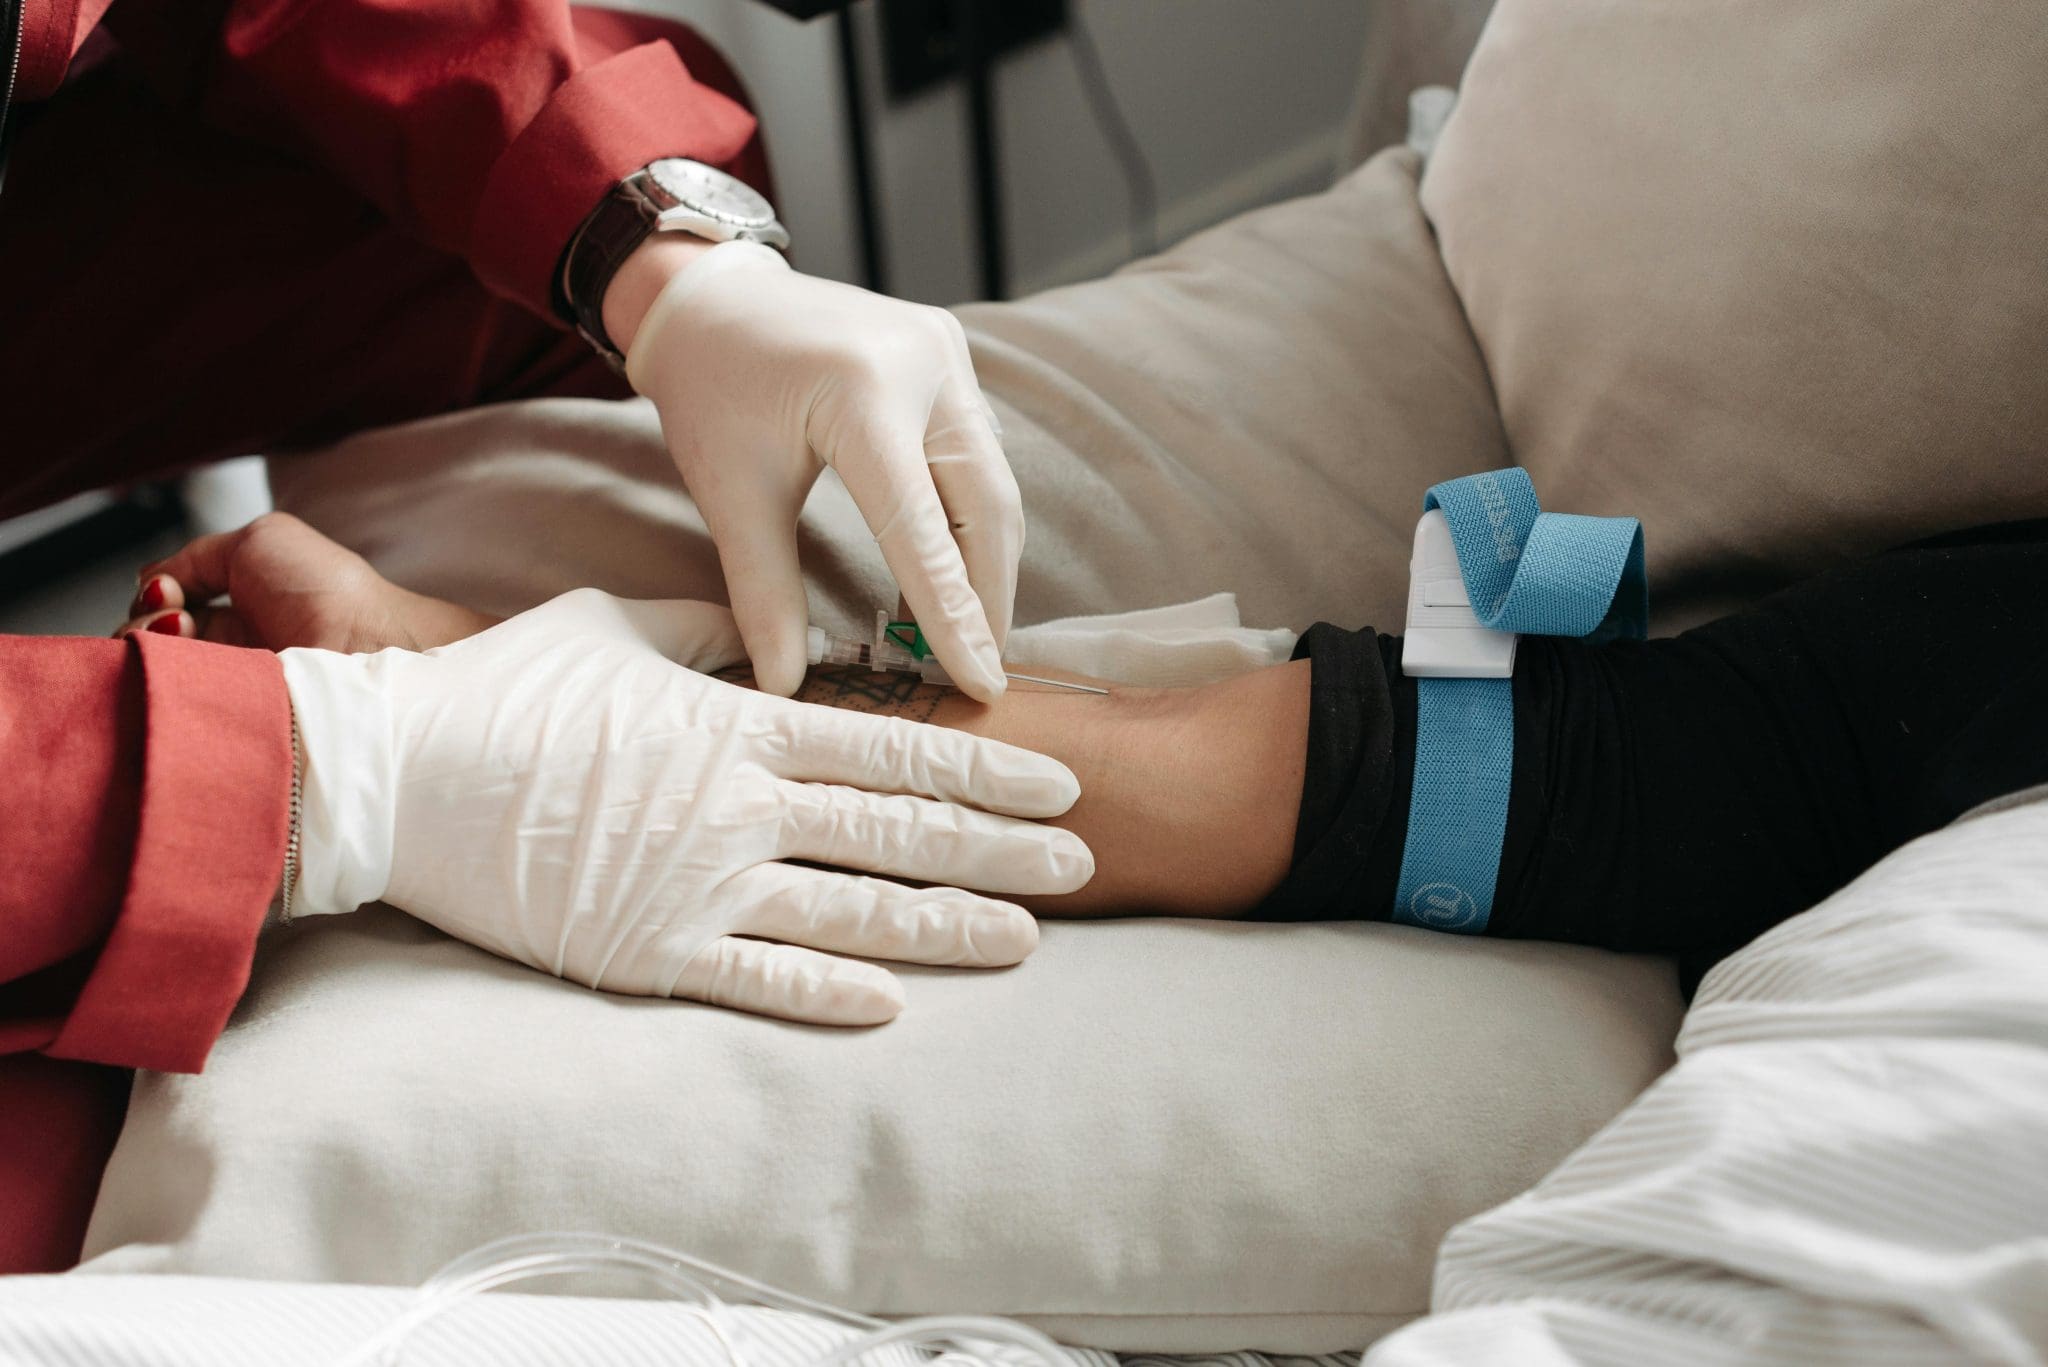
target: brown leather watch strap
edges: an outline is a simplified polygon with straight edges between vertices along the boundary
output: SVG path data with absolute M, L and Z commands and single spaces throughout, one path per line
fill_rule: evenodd
M 554 302 L 558 315 L 571 325 L 616 369 L 623 373 L 624 359 L 603 326 L 602 305 L 606 290 L 620 265 L 655 229 L 657 212 L 652 202 L 638 192 L 635 175 L 614 188 L 583 223 L 566 248 L 561 271 L 557 271 Z

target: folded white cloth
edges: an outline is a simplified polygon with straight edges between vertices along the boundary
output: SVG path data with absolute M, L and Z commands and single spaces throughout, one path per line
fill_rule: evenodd
M 1531 1191 L 1450 1231 L 1440 1250 L 1430 1318 L 1373 1345 L 1366 1367 L 1479 1367 L 1489 1364 L 1631 1367 L 1643 1363 L 1821 1365 L 2048 1362 L 2048 957 L 2048 802 L 1972 817 L 1903 848 L 1816 909 L 1784 923 L 1710 972 L 1678 1038 L 1679 1066 Z
M 1181 604 L 1113 614 L 1068 617 L 1016 629 L 1009 635 L 1004 659 L 1011 668 L 1057 668 L 1132 686 L 1187 687 L 1215 681 L 1288 660 L 1298 636 L 1292 630 L 1251 628 L 1241 625 L 1235 594 L 1219 593 Z

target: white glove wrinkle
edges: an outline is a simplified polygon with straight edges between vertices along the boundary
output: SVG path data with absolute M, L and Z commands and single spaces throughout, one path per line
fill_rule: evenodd
M 623 741 L 614 731 L 624 717 L 635 716 L 637 697 L 613 698 L 613 706 L 601 710 L 604 730 L 582 789 L 581 806 L 591 817 L 575 830 L 570 840 L 565 895 L 569 914 L 562 917 L 557 939 L 557 955 L 549 971 L 560 977 L 567 976 L 571 937 L 581 928 L 609 925 L 612 933 L 592 957 L 590 977 L 593 984 L 606 982 L 622 945 L 637 933 L 644 933 L 645 915 L 655 890 L 632 879 L 622 880 L 625 887 L 637 889 L 624 915 L 612 921 L 588 915 L 598 902 L 593 892 L 613 882 L 603 856 L 614 853 L 618 835 L 612 828 L 609 794 L 615 790 L 614 772 Z M 626 836 L 629 847 L 645 838 L 641 830 L 633 829 Z M 614 690 L 624 690 L 624 681 L 614 681 Z
M 889 567 L 949 673 L 971 695 L 990 701 L 1004 690 L 997 641 L 1010 622 L 1020 538 L 1008 531 L 1023 515 L 984 397 L 979 392 L 963 330 L 951 314 L 800 274 L 759 244 L 729 243 L 714 247 L 676 275 L 654 300 L 635 334 L 626 365 L 632 383 L 659 411 L 664 439 L 718 546 L 746 644 L 764 686 L 784 693 L 794 688 L 788 646 L 805 628 L 793 528 L 821 469 L 836 469 L 884 550 Z M 927 462 L 926 445 L 937 436 L 975 458 L 942 475 Z M 950 505 L 978 538 L 969 564 L 950 530 Z M 935 524 L 906 536 L 906 525 Z
M 966 796 L 1016 809 L 1067 805 L 1077 788 L 1063 765 L 992 741 L 801 704 L 742 689 L 671 663 L 731 650 L 732 618 L 712 605 L 627 604 L 584 589 L 427 656 L 392 651 L 379 658 L 287 651 L 286 679 L 318 782 L 302 835 L 302 858 L 321 880 L 323 910 L 367 889 L 458 938 L 583 985 L 633 994 L 695 996 L 785 1017 L 839 1024 L 878 1024 L 902 1009 L 902 988 L 887 972 L 832 953 L 950 962 L 1015 961 L 1035 943 L 1035 925 L 1014 906 L 947 888 L 913 888 L 836 869 L 1014 893 L 1067 891 L 1093 871 L 1085 846 L 1069 833 L 941 800 Z M 814 859 L 835 869 L 796 868 L 788 858 Z

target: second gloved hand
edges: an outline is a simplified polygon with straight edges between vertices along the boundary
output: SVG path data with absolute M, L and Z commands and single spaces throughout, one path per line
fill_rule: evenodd
M 635 389 L 655 402 L 667 444 L 718 548 L 732 607 L 762 689 L 787 696 L 801 683 L 805 666 L 806 599 L 798 564 L 796 524 L 805 500 L 825 465 L 836 469 L 872 531 L 908 606 L 953 681 L 971 696 L 990 702 L 1005 690 L 1000 650 L 1010 623 L 1024 526 L 1021 499 L 974 375 L 964 334 L 952 314 L 794 272 L 768 246 L 733 241 L 714 247 L 680 270 L 649 306 L 628 349 L 628 373 Z
M 684 997 L 821 1024 L 869 1024 L 893 1018 L 903 1003 L 900 986 L 886 970 L 837 955 L 974 966 L 1014 964 L 1036 947 L 1036 922 L 1018 906 L 973 893 L 1061 893 L 1087 882 L 1094 862 L 1077 836 L 1027 820 L 1061 814 L 1079 795 L 1073 774 L 1056 761 L 965 733 L 775 698 L 697 673 L 739 659 L 731 615 L 710 603 L 628 601 L 581 589 L 468 639 L 421 654 L 395 650 L 355 656 L 298 648 L 281 653 L 303 755 L 298 879 L 288 895 L 294 916 L 342 912 L 381 898 L 457 937 L 560 977 L 619 993 Z M 912 888 L 879 875 L 939 885 Z

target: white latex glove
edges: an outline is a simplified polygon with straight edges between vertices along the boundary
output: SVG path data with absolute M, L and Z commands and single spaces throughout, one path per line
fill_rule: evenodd
M 1021 498 L 973 372 L 963 330 L 952 314 L 793 272 L 774 249 L 735 241 L 705 252 L 668 282 L 640 323 L 626 360 L 631 383 L 657 406 L 665 440 L 719 550 L 730 600 L 760 687 L 783 696 L 794 692 L 804 675 L 807 605 L 798 563 L 796 524 L 806 498 L 825 465 L 835 468 L 868 523 L 924 636 L 960 689 L 987 702 L 1006 687 L 999 653 L 1010 623 L 1024 530 Z
M 609 991 L 693 999 L 817 1023 L 870 1024 L 894 1017 L 904 998 L 890 972 L 818 950 L 921 963 L 987 966 L 1017 963 L 1036 946 L 1036 921 L 1020 907 L 957 889 L 1016 894 L 1068 892 L 1093 874 L 1092 855 L 1075 835 L 1017 818 L 1059 815 L 1079 796 L 1076 778 L 1058 761 L 961 732 L 777 698 L 693 672 L 740 659 L 738 635 L 726 609 L 698 602 L 638 602 L 579 589 L 478 635 L 431 651 L 349 655 L 293 648 L 281 655 L 301 742 L 303 792 L 293 915 L 345 912 L 380 898 L 464 940 L 549 973 Z M 946 885 L 925 888 L 790 863 L 793 859 Z

